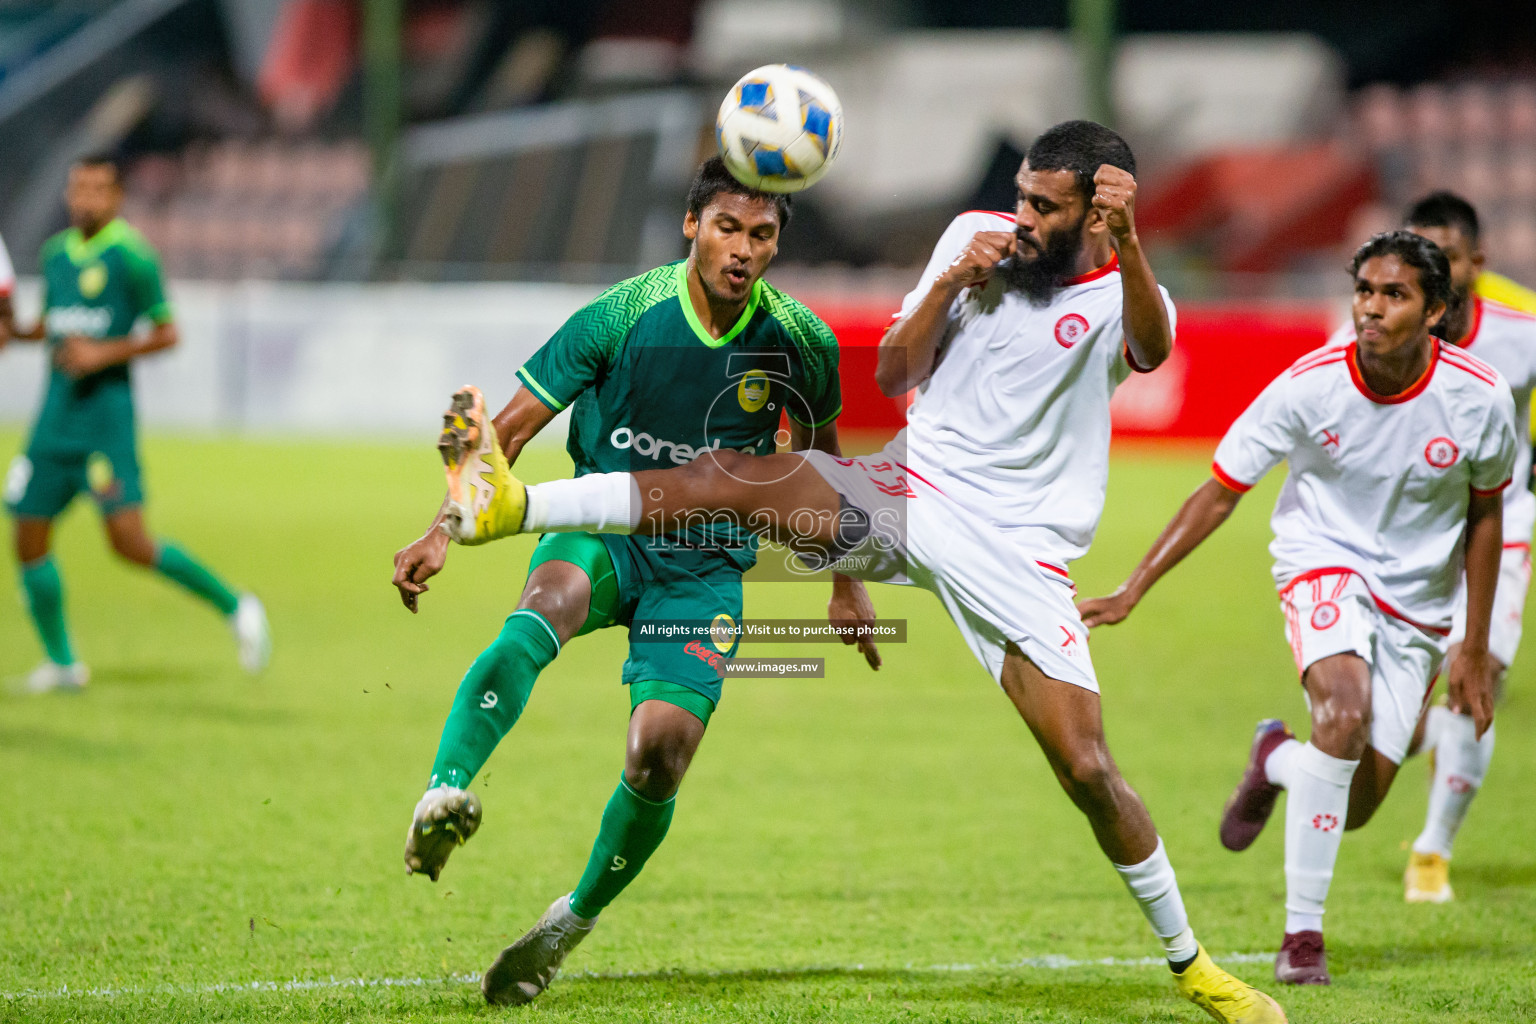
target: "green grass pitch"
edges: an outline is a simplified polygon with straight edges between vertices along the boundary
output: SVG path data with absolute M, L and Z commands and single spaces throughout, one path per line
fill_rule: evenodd
M 273 669 L 257 682 L 242 677 L 224 624 L 166 584 L 110 561 L 88 504 L 73 508 L 57 540 L 78 647 L 97 675 L 85 696 L 0 696 L 0 930 L 0 1019 L 34 1021 L 426 1021 L 525 1017 L 542 1021 L 905 1021 L 1196 1022 L 1207 1018 L 1174 995 L 1149 931 L 1009 705 L 974 662 L 930 595 L 886 586 L 873 591 L 882 615 L 910 620 L 910 643 L 885 647 L 886 669 L 871 674 L 852 649 L 827 648 L 828 679 L 732 682 L 684 787 L 671 836 L 545 997 L 527 1010 L 491 1011 L 468 980 L 577 878 L 620 766 L 627 702 L 616 680 L 625 640 L 617 630 L 572 644 L 540 682 L 524 718 L 479 780 L 486 824 L 435 884 L 403 874 L 401 844 L 458 677 L 514 604 L 532 541 L 456 551 L 413 619 L 388 585 L 393 550 L 418 534 L 442 490 L 430 436 L 413 445 L 149 439 L 145 447 L 151 524 L 266 598 L 277 640 Z M 1219 848 L 1215 825 L 1259 716 L 1305 717 L 1266 570 L 1271 480 L 1124 625 L 1093 640 L 1111 746 L 1166 837 L 1198 933 L 1213 954 L 1263 955 L 1277 947 L 1283 921 L 1282 830 L 1274 826 L 1243 856 Z M 1523 792 L 1536 769 L 1536 687 L 1528 645 L 1501 713 L 1497 761 L 1458 848 L 1452 906 L 1403 905 L 1399 873 L 1423 812 L 1426 764 L 1412 763 L 1377 821 L 1346 839 L 1329 909 L 1333 989 L 1276 992 L 1296 1022 L 1536 1020 L 1536 828 Z M 1205 454 L 1129 449 L 1116 456 L 1100 543 L 1075 573 L 1085 596 L 1113 586 L 1206 471 Z M 0 587 L 0 677 L 22 676 L 40 656 L 12 584 Z M 748 591 L 749 616 L 819 615 L 825 596 L 818 585 L 763 584 Z M 533 479 L 568 472 L 562 454 L 546 448 L 524 463 Z M 1236 960 L 1240 975 L 1267 982 L 1268 960 Z M 0 433 L 0 451 L 20 445 L 15 430 Z

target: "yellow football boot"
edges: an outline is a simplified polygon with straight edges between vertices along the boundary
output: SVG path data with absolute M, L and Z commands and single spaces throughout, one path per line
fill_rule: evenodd
M 1288 1019 L 1277 1003 L 1265 993 L 1253 988 L 1215 964 L 1201 945 L 1196 959 L 1180 974 L 1174 976 L 1179 991 L 1184 997 L 1203 1009 L 1214 1019 L 1225 1024 L 1284 1024 Z
M 463 545 L 479 545 L 519 532 L 526 508 L 526 487 L 511 472 L 485 408 L 483 396 L 477 388 L 468 385 L 454 394 L 438 443 L 445 467 L 449 497 L 444 513 L 443 531 L 454 541 Z
M 1449 861 L 1437 854 L 1410 852 L 1410 858 L 1405 873 L 1405 901 L 1411 903 L 1447 903 L 1455 897 L 1448 879 Z

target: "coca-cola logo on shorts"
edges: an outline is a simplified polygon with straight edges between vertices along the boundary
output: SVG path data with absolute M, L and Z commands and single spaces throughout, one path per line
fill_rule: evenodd
M 1055 325 L 1054 332 L 1056 342 L 1063 347 L 1069 349 L 1086 334 L 1089 328 L 1088 321 L 1081 315 L 1074 313 L 1070 313 L 1061 317 Z
M 1433 439 L 1427 444 L 1424 453 L 1426 461 L 1432 466 L 1439 469 L 1445 469 L 1455 464 L 1459 456 L 1459 448 L 1450 438 L 1441 436 Z

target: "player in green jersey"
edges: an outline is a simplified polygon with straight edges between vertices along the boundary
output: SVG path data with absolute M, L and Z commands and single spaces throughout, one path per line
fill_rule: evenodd
M 192 556 L 169 540 L 151 538 L 144 524 L 130 370 L 132 360 L 176 346 L 179 336 L 163 288 L 157 256 L 140 234 L 116 216 L 123 194 L 115 160 L 91 157 L 77 162 L 70 170 L 65 195 L 72 227 L 45 242 L 39 259 L 44 285 L 43 315 L 31 329 L 11 332 L 15 339 L 46 342 L 51 360 L 46 393 L 25 452 L 13 461 L 5 479 L 4 500 L 15 520 L 15 545 L 27 605 L 48 658 L 27 680 L 31 691 L 84 687 L 90 673 L 76 658 L 65 619 L 62 581 L 49 551 L 52 523 L 79 493 L 89 491 L 99 506 L 111 548 L 129 562 L 155 570 L 209 604 L 228 620 L 238 642 L 241 665 L 253 673 L 265 666 L 270 647 L 265 612 L 255 595 L 236 593 Z M 149 325 L 147 333 L 134 333 L 141 320 Z
M 445 726 L 427 792 L 415 809 L 405 851 L 407 869 L 437 878 L 450 852 L 478 829 L 481 805 L 466 787 L 516 721 L 540 673 L 572 638 L 612 625 L 630 626 L 630 653 L 622 672 L 632 706 L 623 775 L 606 807 L 588 865 L 574 891 L 558 899 L 531 930 L 502 953 L 483 978 L 482 989 L 492 1003 L 528 1003 L 548 986 L 568 952 L 594 927 L 599 913 L 631 882 L 668 831 L 676 793 L 721 695 L 721 677 L 735 647 L 742 606 L 741 574 L 756 561 L 756 537 L 731 526 L 699 523 L 679 540 L 582 533 L 549 534 L 535 549 L 522 598 L 497 639 L 468 669 Z M 572 408 L 567 446 L 579 474 L 682 464 L 719 447 L 767 455 L 781 442 L 780 415 L 787 412 L 791 447 L 839 453 L 835 421 L 841 409 L 836 338 L 811 311 L 762 280 L 790 211 L 788 198 L 751 190 L 734 180 L 716 157 L 703 164 L 690 190 L 683 232 L 692 243 L 689 257 L 615 285 L 574 315 L 517 373 L 522 385 L 495 421 L 495 436 L 465 436 L 463 411 L 483 412 L 479 391 L 468 387 L 457 396 L 444 435 L 454 464 L 497 446 L 510 461 L 561 409 Z M 410 611 L 444 563 L 449 540 L 441 511 L 424 536 L 396 554 L 394 582 Z M 866 624 L 875 614 L 861 583 L 836 577 L 828 615 L 835 621 Z M 647 643 L 639 624 L 680 621 L 723 625 L 722 632 Z M 473 500 L 461 491 L 479 477 L 467 471 L 459 476 L 444 507 Z M 872 668 L 880 664 L 872 641 L 858 641 Z

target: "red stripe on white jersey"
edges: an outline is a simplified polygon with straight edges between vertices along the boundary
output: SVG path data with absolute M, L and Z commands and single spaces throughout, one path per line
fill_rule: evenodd
M 1328 362 L 1336 361 L 1347 353 L 1348 347 L 1347 343 L 1328 347 L 1305 355 L 1292 364 L 1291 371 L 1292 376 L 1296 376 L 1318 365 Z
M 1294 378 L 1316 369 L 1326 366 L 1343 362 L 1347 359 L 1347 355 L 1343 354 L 1339 354 L 1328 359 L 1315 361 L 1306 366 L 1291 370 L 1291 376 Z
M 1212 466 L 1213 476 L 1226 488 L 1240 494 L 1250 491 L 1255 484 L 1244 483 L 1229 474 L 1218 464 L 1213 461 Z
M 997 211 L 976 209 L 967 211 L 961 216 L 973 214 L 986 214 L 1005 219 L 1012 223 L 1017 223 L 1016 218 L 1014 214 Z
M 1473 487 L 1469 489 L 1474 496 L 1481 497 L 1491 497 L 1499 494 L 1509 487 L 1512 482 L 1512 478 L 1505 480 L 1503 483 L 1492 489 L 1480 489 Z
M 1492 386 L 1497 382 L 1497 371 L 1488 364 L 1458 348 L 1441 343 L 1441 359 L 1448 365 L 1462 370 Z
M 1484 312 L 1511 319 L 1536 322 L 1536 315 L 1505 304 L 1496 300 L 1480 297 Z

